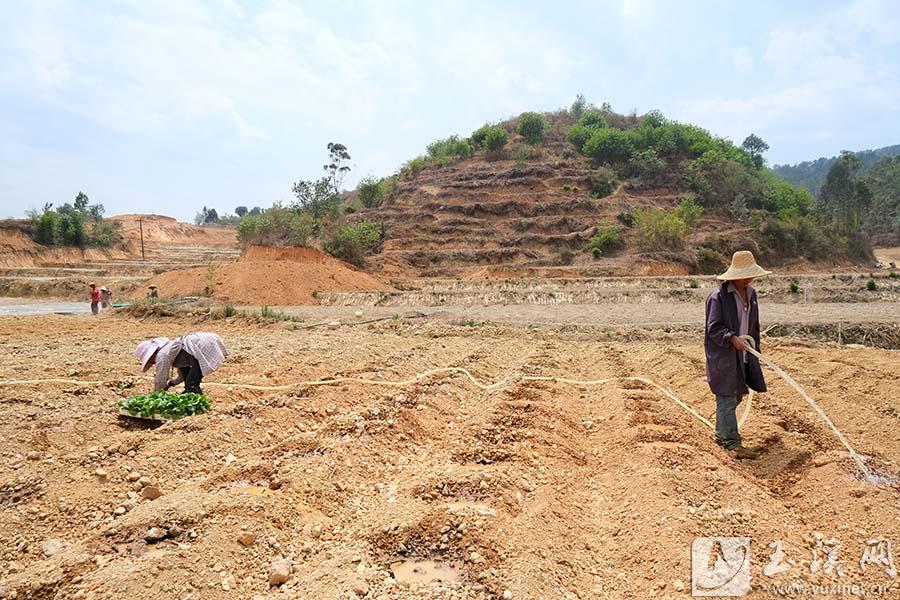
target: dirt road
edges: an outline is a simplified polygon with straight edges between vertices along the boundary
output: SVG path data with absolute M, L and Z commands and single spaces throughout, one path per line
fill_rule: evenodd
M 639 383 L 614 382 L 591 388 L 517 382 L 492 392 L 479 391 L 460 377 L 438 378 L 401 389 L 346 384 L 268 393 L 209 386 L 213 411 L 151 430 L 121 421 L 114 412 L 117 399 L 148 389 L 128 352 L 143 338 L 202 329 L 220 332 L 232 353 L 224 367 L 206 381 L 281 384 L 342 374 L 394 380 L 439 366 L 465 367 L 481 380 L 494 381 L 516 374 L 550 374 L 584 378 L 649 375 L 707 417 L 715 406 L 703 377 L 702 347 L 698 342 L 632 343 L 587 341 L 559 330 L 488 325 L 475 328 L 439 322 L 391 320 L 363 326 L 293 331 L 289 322 L 272 326 L 178 318 L 137 321 L 103 314 L 98 319 L 0 317 L 0 380 L 38 376 L 109 380 L 107 385 L 0 386 L 0 588 L 7 598 L 305 598 L 688 598 L 691 584 L 691 544 L 696 536 L 742 536 L 751 538 L 752 598 L 769 598 L 763 588 L 776 582 L 896 584 L 879 565 L 857 566 L 869 540 L 899 540 L 900 486 L 864 484 L 832 435 L 789 388 L 769 374 L 770 392 L 756 400 L 744 438 L 763 452 L 759 460 L 738 462 L 712 444 L 710 431 L 664 395 Z M 900 376 L 897 351 L 783 343 L 769 353 L 821 404 L 875 471 L 895 482 L 900 470 Z M 832 539 L 839 543 L 844 576 L 809 571 Z M 763 575 L 775 539 L 782 543 L 787 571 L 772 577 Z M 286 582 L 270 588 L 271 564 L 287 556 Z

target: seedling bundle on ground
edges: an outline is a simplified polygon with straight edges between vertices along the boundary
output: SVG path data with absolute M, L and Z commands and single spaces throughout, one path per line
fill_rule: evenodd
M 122 400 L 119 404 L 120 409 L 132 416 L 150 419 L 158 418 L 171 419 L 177 419 L 207 412 L 210 408 L 210 401 L 206 395 L 191 393 L 183 393 L 179 394 L 166 391 L 159 391 L 148 394 L 137 395 L 127 399 Z

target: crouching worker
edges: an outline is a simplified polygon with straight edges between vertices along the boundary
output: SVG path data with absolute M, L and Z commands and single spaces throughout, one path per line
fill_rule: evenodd
M 189 334 L 171 341 L 164 337 L 156 338 L 142 342 L 138 345 L 133 354 L 141 363 L 143 371 L 147 371 L 151 365 L 156 365 L 156 373 L 154 381 L 154 391 L 164 390 L 184 382 L 184 391 L 201 394 L 200 385 L 203 377 L 217 370 L 225 360 L 227 352 L 221 338 L 214 333 L 198 332 Z M 173 379 L 169 379 L 173 367 L 179 374 Z
M 771 273 L 758 266 L 751 252 L 739 251 L 734 253 L 730 268 L 717 278 L 722 281 L 720 286 L 711 292 L 706 301 L 705 341 L 706 369 L 709 386 L 716 397 L 716 424 L 715 441 L 739 459 L 757 459 L 757 452 L 742 446 L 735 409 L 749 389 L 759 392 L 766 392 L 766 387 L 759 360 L 746 351 L 749 345 L 739 337 L 746 334 L 752 337 L 758 351 L 760 340 L 759 311 L 756 292 L 750 285 L 753 279 Z

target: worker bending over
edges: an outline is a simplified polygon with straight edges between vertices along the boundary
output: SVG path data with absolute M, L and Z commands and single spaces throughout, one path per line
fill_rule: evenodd
M 170 341 L 166 336 L 143 341 L 138 345 L 133 354 L 141 363 L 143 371 L 147 371 L 151 365 L 156 365 L 156 374 L 154 380 L 154 391 L 164 390 L 184 382 L 184 392 L 202 393 L 200 386 L 203 377 L 217 370 L 224 361 L 228 353 L 221 338 L 216 334 L 204 332 L 195 332 Z M 169 379 L 172 368 L 177 369 L 178 375 L 173 379 Z
M 715 441 L 729 452 L 733 452 L 737 459 L 757 459 L 757 452 L 742 446 L 735 409 L 749 389 L 765 393 L 766 387 L 759 360 L 747 351 L 747 343 L 739 337 L 746 334 L 752 337 L 758 351 L 760 342 L 759 312 L 756 291 L 749 285 L 754 279 L 771 273 L 759 267 L 750 251 L 739 251 L 734 253 L 731 265 L 726 272 L 717 277 L 724 282 L 710 293 L 706 301 L 705 341 L 706 367 L 708 383 L 716 398 L 716 424 Z

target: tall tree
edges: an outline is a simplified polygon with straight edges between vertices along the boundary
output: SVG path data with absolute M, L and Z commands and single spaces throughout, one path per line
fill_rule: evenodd
M 763 168 L 765 161 L 762 154 L 769 150 L 769 145 L 761 138 L 755 134 L 751 134 L 742 142 L 742 148 L 749 153 L 754 163 L 757 168 Z
M 205 215 L 204 223 L 207 224 L 215 223 L 219 221 L 219 216 L 215 208 L 210 208 Z
M 583 94 L 579 93 L 570 108 L 570 112 L 576 119 L 581 117 L 585 111 L 588 106 L 588 104 Z
M 344 176 L 351 170 L 347 163 L 352 159 L 346 147 L 342 144 L 334 142 L 329 142 L 327 146 L 329 153 L 329 162 L 323 166 L 334 193 L 339 196 L 341 192 L 341 187 Z
M 864 211 L 872 203 L 872 194 L 865 182 L 858 175 L 863 163 L 854 153 L 847 151 L 842 151 L 829 170 L 819 196 L 819 211 L 827 217 L 838 222 L 845 230 L 850 231 L 858 228 Z
M 235 209 L 235 213 L 238 217 L 242 218 L 246 215 L 248 214 L 248 208 L 245 206 L 237 206 Z
M 89 201 L 88 196 L 82 192 L 79 192 L 76 197 L 74 202 L 74 206 L 76 210 L 83 211 L 87 208 Z

